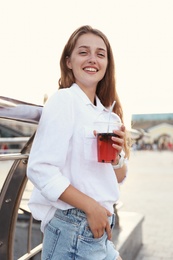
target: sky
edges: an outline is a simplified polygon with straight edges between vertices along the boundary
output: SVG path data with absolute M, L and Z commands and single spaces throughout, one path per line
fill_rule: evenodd
M 125 123 L 129 125 L 132 114 L 155 113 L 173 113 L 173 32 L 172 28 L 173 20 L 173 0 L 167 0 L 89 0 L 85 1 L 77 0 L 65 0 L 61 1 L 57 0 L 0 0 L 0 95 L 9 97 L 37 104 L 43 104 L 43 98 L 46 93 L 49 97 L 58 89 L 59 69 L 59 61 L 63 48 L 72 32 L 79 27 L 87 24 L 102 31 L 108 38 L 111 44 L 115 58 L 117 90 L 123 107 Z

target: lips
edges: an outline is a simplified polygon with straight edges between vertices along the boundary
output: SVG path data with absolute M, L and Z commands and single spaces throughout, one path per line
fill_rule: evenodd
M 97 68 L 90 67 L 86 67 L 85 66 L 84 71 L 95 72 L 99 71 L 98 70 Z

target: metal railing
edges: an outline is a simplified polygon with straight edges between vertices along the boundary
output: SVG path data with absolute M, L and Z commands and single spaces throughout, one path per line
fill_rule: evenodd
M 18 215 L 19 210 L 22 197 L 27 183 L 26 170 L 28 157 L 34 136 L 32 136 L 26 144 L 20 153 L 16 154 L 6 154 L 0 155 L 0 161 L 10 160 L 14 160 L 14 161 L 4 183 L 1 191 L 0 200 L 0 227 L 1 225 L 0 232 L 0 259 L 7 260 L 13 260 L 14 250 L 14 237 Z M 30 259 L 34 256 L 41 252 L 42 248 L 42 244 L 38 245 L 34 248 L 31 248 L 31 241 L 32 225 L 33 221 L 32 216 L 28 211 L 29 217 L 27 251 L 24 255 L 17 259 L 23 260 Z
M 10 143 L 12 142 L 21 143 L 21 142 L 25 143 L 23 147 L 20 152 L 14 153 L 9 153 L 7 149 L 4 154 L 0 154 L 0 162 L 10 160 L 14 161 L 3 184 L 0 195 L 0 259 L 5 260 L 14 260 L 14 256 L 15 250 L 14 251 L 15 239 L 16 227 L 19 222 L 20 218 L 19 210 L 22 210 L 24 214 L 25 218 L 25 224 L 27 218 L 27 242 L 26 251 L 16 259 L 21 260 L 34 259 L 38 259 L 37 256 L 40 257 L 40 253 L 42 249 L 42 237 L 40 240 L 41 242 L 38 244 L 33 246 L 32 235 L 34 221 L 30 212 L 22 207 L 21 201 L 28 181 L 26 174 L 26 170 L 28 158 L 34 137 L 34 135 L 29 138 L 20 137 L 16 138 L 0 138 L 0 142 Z M 42 111 L 42 107 L 35 105 L 12 99 L 0 96 L 0 118 L 14 120 L 35 124 L 37 124 L 39 120 Z M 38 225 L 41 223 L 37 222 L 36 224 Z

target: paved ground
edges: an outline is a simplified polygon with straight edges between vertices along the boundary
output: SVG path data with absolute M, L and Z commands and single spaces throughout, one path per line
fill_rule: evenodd
M 134 260 L 173 260 L 173 152 L 167 151 L 160 152 L 158 151 L 139 151 L 137 152 L 132 152 L 129 164 L 129 176 L 125 183 L 120 187 L 121 191 L 121 199 L 124 204 L 121 210 L 124 211 L 135 211 L 145 215 L 145 220 L 143 224 L 143 245 L 136 259 Z

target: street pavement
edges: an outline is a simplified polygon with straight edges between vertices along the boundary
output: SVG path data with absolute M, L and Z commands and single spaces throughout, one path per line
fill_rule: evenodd
M 123 207 L 119 210 L 126 211 L 142 213 L 145 217 L 143 224 L 143 244 L 139 253 L 135 260 L 173 260 L 173 152 L 169 151 L 132 151 L 129 163 L 129 168 L 128 177 L 125 182 L 125 183 L 120 186 L 120 199 L 123 203 Z

